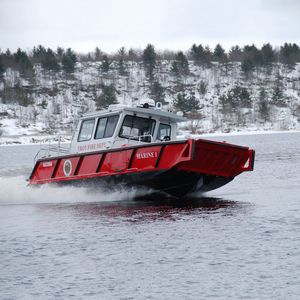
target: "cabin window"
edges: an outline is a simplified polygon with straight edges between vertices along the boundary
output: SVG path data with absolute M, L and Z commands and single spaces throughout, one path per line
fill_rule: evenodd
M 156 123 L 153 119 L 147 118 L 138 117 L 129 115 L 126 115 L 124 119 L 119 135 L 120 137 L 145 142 L 151 142 L 153 135 L 155 127 L 155 123 Z
M 83 120 L 81 124 L 81 127 L 78 139 L 79 142 L 87 141 L 91 139 L 93 131 L 95 120 L 96 119 L 89 119 L 87 120 Z
M 95 135 L 95 139 L 98 139 L 112 137 L 114 133 L 119 117 L 120 116 L 116 115 L 114 116 L 106 117 L 98 119 L 98 122 L 96 131 Z
M 166 141 L 171 139 L 171 126 L 167 124 L 162 124 L 162 122 L 159 126 L 159 128 L 157 138 L 158 140 L 162 140 Z

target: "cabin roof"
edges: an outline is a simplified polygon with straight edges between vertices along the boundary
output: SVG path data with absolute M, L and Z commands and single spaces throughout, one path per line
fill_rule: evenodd
M 186 121 L 186 118 L 182 116 L 175 114 L 171 112 L 158 109 L 151 108 L 135 107 L 119 106 L 117 107 L 113 107 L 106 110 L 97 111 L 93 112 L 83 115 L 80 119 L 85 119 L 91 117 L 97 117 L 101 116 L 110 115 L 114 113 L 129 112 L 146 114 L 154 116 L 157 116 L 161 118 L 167 119 L 172 122 L 181 122 Z

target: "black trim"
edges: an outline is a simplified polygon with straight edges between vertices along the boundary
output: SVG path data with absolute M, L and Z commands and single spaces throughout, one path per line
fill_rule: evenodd
M 37 161 L 35 164 L 34 168 L 33 169 L 29 178 L 31 180 L 33 177 L 38 166 L 41 162 L 42 161 Z
M 96 170 L 96 173 L 99 173 L 100 170 L 106 155 L 106 153 L 103 153 L 100 160 Z
M 82 162 L 84 158 L 84 156 L 82 156 L 80 157 L 75 170 L 74 175 L 78 175 L 78 172 L 82 164 Z
M 252 154 L 253 152 L 252 157 L 251 166 L 250 167 L 252 171 L 254 168 L 255 156 L 255 152 L 253 149 L 252 152 L 253 150 Z
M 155 168 L 157 168 L 161 159 L 165 146 L 166 145 L 162 145 L 157 159 L 155 164 Z
M 135 149 L 133 149 L 131 156 L 129 161 L 128 166 L 127 168 L 130 169 L 134 159 L 137 149 L 136 147 Z
M 196 156 L 196 140 L 192 140 L 192 143 L 191 148 L 192 146 L 191 153 L 191 160 L 195 160 Z
M 59 159 L 57 159 L 57 161 L 51 176 L 51 178 L 55 178 L 56 173 L 61 160 L 63 159 L 61 158 Z

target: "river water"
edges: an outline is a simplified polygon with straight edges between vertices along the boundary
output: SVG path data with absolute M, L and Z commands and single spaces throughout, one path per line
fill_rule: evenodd
M 0 299 L 300 299 L 300 133 L 282 133 L 261 135 L 225 137 L 227 141 L 253 147 L 256 151 L 255 171 L 242 174 L 226 186 L 204 195 L 174 202 L 156 198 L 131 200 L 136 196 L 148 191 L 125 190 L 94 195 L 83 189 L 43 187 L 34 189 L 27 187 L 25 180 L 31 169 L 36 146 L 9 146 L 0 148 Z

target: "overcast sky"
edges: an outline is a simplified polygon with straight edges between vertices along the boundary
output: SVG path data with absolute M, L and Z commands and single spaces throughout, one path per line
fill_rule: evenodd
M 255 44 L 260 47 L 263 43 L 269 42 L 275 46 L 288 42 L 294 42 L 300 45 L 300 0 L 0 0 L 0 49 L 4 50 L 9 48 L 15 51 L 18 47 L 25 49 L 30 49 L 35 45 L 41 44 L 47 47 L 56 48 L 57 46 L 70 47 L 78 51 L 84 52 L 93 51 L 97 44 L 102 50 L 110 52 L 116 50 L 122 46 L 138 48 L 144 48 L 147 43 L 153 43 L 158 49 L 188 50 L 193 43 L 214 46 L 218 42 L 228 49 L 232 45 Z

